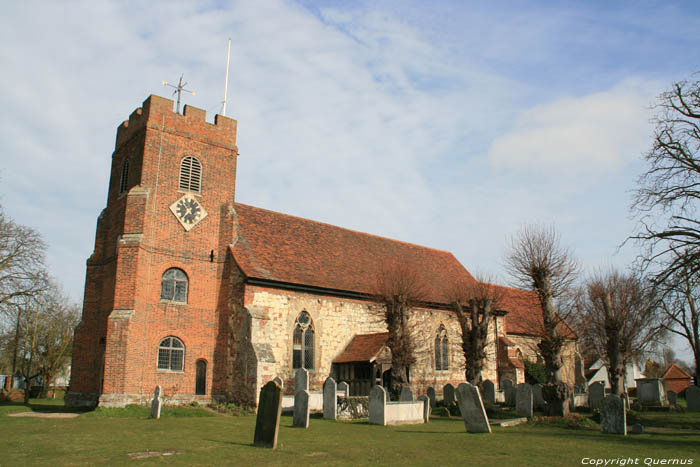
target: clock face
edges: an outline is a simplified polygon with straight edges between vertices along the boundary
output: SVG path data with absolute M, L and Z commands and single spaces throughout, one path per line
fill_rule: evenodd
M 191 195 L 188 194 L 183 196 L 170 206 L 171 211 L 179 221 L 187 232 L 207 216 L 207 212 L 197 199 Z

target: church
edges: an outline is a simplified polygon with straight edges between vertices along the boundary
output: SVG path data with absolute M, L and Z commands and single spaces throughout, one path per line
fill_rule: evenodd
M 426 300 L 412 310 L 410 318 L 416 344 L 416 363 L 409 368 L 409 377 L 415 393 L 465 381 L 465 362 L 461 347 L 461 327 L 449 304 L 452 284 L 475 280 L 451 253 L 360 232 L 239 203 L 235 199 L 237 156 L 237 121 L 217 114 L 212 124 L 206 121 L 205 111 L 186 105 L 182 115 L 173 111 L 173 100 L 151 95 L 118 128 L 112 160 L 106 207 L 97 219 L 94 251 L 87 261 L 83 314 L 75 334 L 70 385 L 66 405 L 115 407 L 148 402 L 156 385 L 161 385 L 165 403 L 180 404 L 225 400 L 255 407 L 261 386 L 274 378 L 281 377 L 285 388 L 293 387 L 293 374 L 299 367 L 308 369 L 311 389 L 319 389 L 328 376 L 348 383 L 352 395 L 367 395 L 372 385 L 385 383 L 391 367 L 387 328 L 377 312 L 379 304 L 371 299 L 378 276 L 387 263 L 413 264 L 427 292 Z M 524 360 L 537 361 L 536 347 L 541 319 L 537 303 L 529 292 L 503 287 L 503 299 L 489 331 L 484 377 L 499 385 L 502 380 L 524 381 Z M 575 335 L 571 334 L 565 348 L 565 379 L 572 385 L 574 380 Z

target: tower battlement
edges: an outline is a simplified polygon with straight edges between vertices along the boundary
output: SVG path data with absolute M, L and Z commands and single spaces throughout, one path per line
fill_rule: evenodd
M 139 132 L 148 127 L 158 130 L 179 134 L 204 141 L 208 143 L 229 148 L 237 152 L 236 143 L 237 120 L 217 114 L 213 123 L 206 122 L 206 110 L 186 105 L 182 115 L 173 111 L 174 104 L 173 100 L 154 95 L 150 95 L 143 103 L 141 107 L 134 110 L 129 117 L 118 127 L 115 148 L 116 150 Z

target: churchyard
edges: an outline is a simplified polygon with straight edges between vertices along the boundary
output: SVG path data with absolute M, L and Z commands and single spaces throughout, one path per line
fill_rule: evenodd
M 388 426 L 370 424 L 368 420 L 338 421 L 324 419 L 321 413 L 311 415 L 307 428 L 296 427 L 291 413 L 280 416 L 276 450 L 253 446 L 257 415 L 249 411 L 232 411 L 236 416 L 218 414 L 204 407 L 175 408 L 163 406 L 159 419 L 151 418 L 151 407 L 129 407 L 122 409 L 99 409 L 82 413 L 65 409 L 59 400 L 31 400 L 30 406 L 14 403 L 0 405 L 0 465 L 55 465 L 130 464 L 136 462 L 166 462 L 179 465 L 462 465 L 577 465 L 597 459 L 637 458 L 642 466 L 646 459 L 693 459 L 695 465 L 700 461 L 700 412 L 630 411 L 627 424 L 640 423 L 645 426 L 644 434 L 623 436 L 600 433 L 598 411 L 579 411 L 568 422 L 546 418 L 537 410 L 529 422 L 507 428 L 495 423 L 499 418 L 517 417 L 516 409 L 489 403 L 485 404 L 493 433 L 468 433 L 462 416 L 452 414 L 438 401 L 428 423 Z M 77 416 L 70 418 L 10 417 L 11 413 L 29 412 L 35 413 L 56 412 Z M 685 400 L 679 397 L 678 404 L 684 408 Z

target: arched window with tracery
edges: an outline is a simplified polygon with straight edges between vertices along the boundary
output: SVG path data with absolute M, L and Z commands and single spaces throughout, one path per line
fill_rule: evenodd
M 188 291 L 188 277 L 183 270 L 176 268 L 170 268 L 163 274 L 161 286 L 161 300 L 165 300 L 174 302 L 187 303 Z
M 191 156 L 185 156 L 182 161 L 180 168 L 179 189 L 190 192 L 201 193 L 202 164 L 196 157 Z
M 185 348 L 183 342 L 179 339 L 175 337 L 167 337 L 161 341 L 158 350 L 158 359 L 157 368 L 160 370 L 183 371 L 184 365 L 184 354 Z
M 435 346 L 435 369 L 443 371 L 449 369 L 449 346 L 446 329 L 441 324 L 436 334 L 434 346 Z
M 293 334 L 293 369 L 297 369 L 301 368 L 310 369 L 314 369 L 314 331 L 313 322 L 310 316 L 306 311 L 302 311 L 297 318 L 295 324 Z

